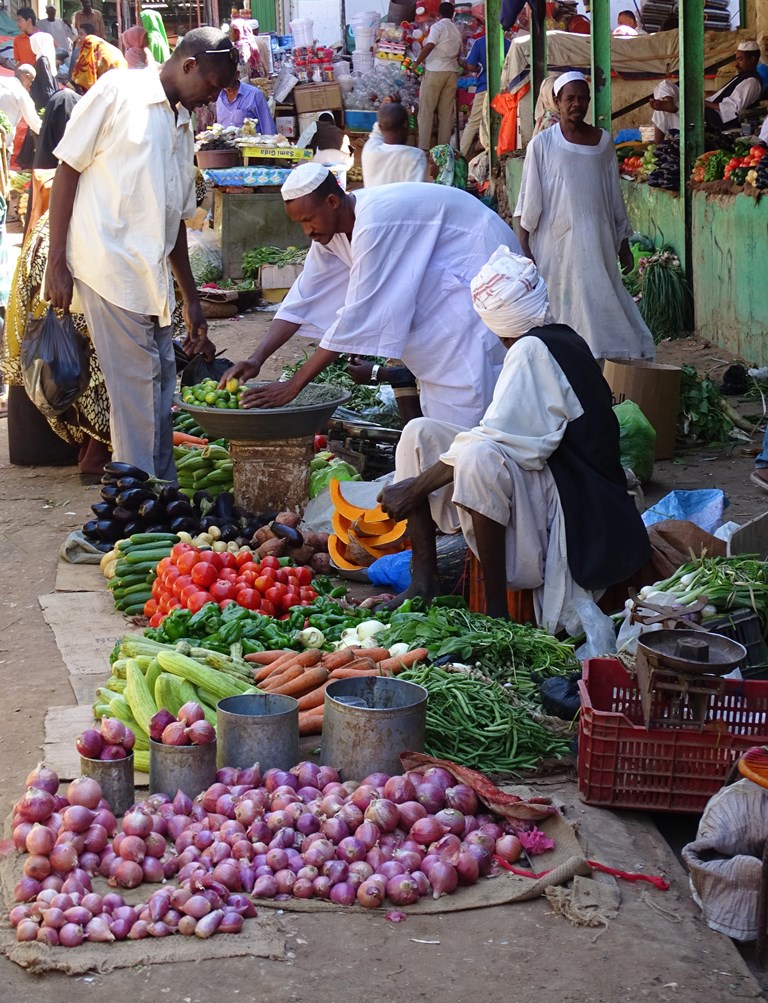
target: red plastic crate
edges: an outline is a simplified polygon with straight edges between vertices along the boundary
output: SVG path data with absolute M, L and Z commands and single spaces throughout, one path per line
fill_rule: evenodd
M 588 804 L 616 808 L 701 813 L 712 795 L 721 787 L 733 762 L 750 746 L 768 744 L 768 682 L 727 680 L 723 697 L 712 696 L 703 732 L 673 726 L 645 729 L 638 685 L 617 659 L 597 658 L 583 662 L 583 677 L 578 683 L 581 702 L 578 761 L 579 797 Z M 667 706 L 661 696 L 654 697 L 653 717 L 663 717 Z

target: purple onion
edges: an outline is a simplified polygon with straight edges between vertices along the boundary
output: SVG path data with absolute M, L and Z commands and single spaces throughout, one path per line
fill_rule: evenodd
M 277 886 L 279 894 L 291 893 L 297 879 L 295 873 L 289 869 L 283 869 L 277 871 L 274 876 Z
M 278 886 L 275 878 L 271 875 L 266 875 L 256 878 L 253 889 L 253 896 L 256 898 L 274 898 L 278 893 Z
M 322 873 L 330 879 L 332 885 L 346 880 L 349 872 L 349 864 L 343 859 L 327 861 L 323 866 Z
M 58 934 L 60 945 L 64 947 L 76 947 L 83 943 L 85 936 L 82 926 L 72 923 L 67 923 L 60 929 Z
M 341 882 L 332 886 L 330 890 L 330 900 L 336 904 L 346 906 L 352 905 L 355 901 L 357 896 L 357 891 L 352 883 L 346 882 Z
M 333 844 L 338 845 L 351 834 L 345 822 L 338 817 L 333 817 L 325 820 L 322 824 L 320 830 Z
M 433 815 L 445 806 L 445 799 L 444 790 L 435 784 L 425 782 L 417 789 L 416 800 L 423 805 L 426 810 L 428 815 Z
M 44 822 L 54 813 L 55 803 L 53 795 L 46 790 L 31 787 L 26 790 L 17 804 L 15 811 L 24 821 L 32 823 L 37 822 Z
M 455 867 L 457 872 L 459 885 L 467 886 L 476 883 L 480 875 L 479 862 L 472 852 L 468 848 L 460 851 Z
M 449 787 L 445 791 L 445 802 L 447 807 L 456 809 L 466 815 L 475 815 L 479 807 L 479 800 L 473 788 L 465 784 L 459 784 Z
M 393 776 L 385 784 L 383 790 L 383 797 L 398 805 L 415 800 L 416 796 L 416 791 L 414 786 L 407 776 Z
M 85 758 L 90 759 L 98 759 L 104 746 L 104 739 L 98 730 L 94 729 L 86 729 L 76 740 L 76 748 L 79 754 Z
M 339 860 L 343 860 L 349 863 L 357 861 L 365 861 L 368 850 L 365 842 L 360 838 L 356 836 L 349 836 L 341 840 L 336 850 L 336 854 Z
M 111 942 L 116 939 L 110 927 L 107 917 L 99 915 L 90 919 L 84 928 L 85 935 L 85 939 L 95 942 Z
M 215 933 L 219 927 L 225 913 L 221 909 L 217 909 L 198 920 L 195 929 L 195 936 L 206 939 Z
M 437 899 L 443 895 L 448 894 L 454 891 L 458 884 L 458 875 L 455 867 L 438 859 L 432 866 L 429 873 L 429 880 L 433 890 L 433 898 Z
M 319 875 L 313 881 L 314 896 L 319 899 L 328 899 L 332 888 L 330 880 L 327 876 Z

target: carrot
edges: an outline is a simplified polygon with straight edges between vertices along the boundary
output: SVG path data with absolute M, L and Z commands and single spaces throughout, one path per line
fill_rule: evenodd
M 403 669 L 408 668 L 427 657 L 428 653 L 427 649 L 423 648 L 417 648 L 405 653 L 401 656 L 390 658 L 379 662 L 378 665 L 380 670 L 384 673 L 388 673 L 399 674 Z
M 291 662 L 296 658 L 298 653 L 295 650 L 289 649 L 283 653 L 273 662 L 269 666 L 265 666 L 264 669 L 269 669 L 269 671 L 262 675 L 262 671 L 257 672 L 257 677 L 261 676 L 263 680 L 273 673 L 279 674 Z
M 328 682 L 326 682 L 321 685 L 316 687 L 298 698 L 298 708 L 300 713 L 323 706 Z
M 262 666 L 266 666 L 271 665 L 286 654 L 286 649 L 277 649 L 247 654 L 244 659 Z M 295 652 L 290 653 L 295 654 Z
M 348 647 L 329 653 L 324 654 L 322 659 L 323 663 L 330 671 L 343 666 L 354 660 L 357 656 L 354 654 L 353 649 Z
M 268 678 L 260 684 L 260 688 L 267 692 L 275 692 L 282 685 L 302 675 L 305 671 L 302 666 L 291 664 L 282 672 Z
M 374 667 L 370 669 L 360 670 L 352 670 L 345 668 L 334 670 L 331 677 L 333 681 L 343 679 L 353 679 L 380 675 L 378 668 Z
M 356 658 L 365 657 L 377 662 L 383 659 L 387 659 L 390 657 L 389 650 L 385 648 L 352 648 Z
M 322 714 L 309 714 L 302 719 L 300 716 L 299 725 L 299 736 L 321 735 L 323 727 L 323 718 Z
M 279 664 L 276 662 L 270 665 L 262 666 L 256 673 L 255 671 L 254 680 L 258 686 L 270 679 L 271 678 L 275 678 L 281 674 L 283 665 L 287 665 L 286 661 Z
M 173 431 L 173 446 L 186 445 L 198 446 L 202 447 L 208 445 L 208 439 L 195 436 L 179 431 Z
M 300 675 L 284 683 L 275 686 L 270 692 L 286 696 L 294 696 L 301 695 L 315 688 L 326 681 L 329 675 L 328 670 L 323 666 L 318 665 L 307 669 Z
M 342 671 L 345 672 L 351 672 L 368 671 L 376 669 L 377 665 L 371 658 L 358 658 L 340 668 L 335 670 L 334 669 L 332 674 Z

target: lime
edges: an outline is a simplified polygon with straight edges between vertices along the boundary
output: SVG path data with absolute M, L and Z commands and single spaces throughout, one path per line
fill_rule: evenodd
M 228 402 L 222 399 L 218 399 L 214 406 L 219 409 L 226 409 L 229 407 Z

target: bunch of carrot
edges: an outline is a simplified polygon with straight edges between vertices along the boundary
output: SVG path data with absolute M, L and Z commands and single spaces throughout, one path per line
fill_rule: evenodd
M 415 649 L 397 657 L 391 657 L 387 648 L 347 648 L 333 652 L 324 652 L 313 647 L 300 652 L 277 650 L 246 655 L 246 660 L 262 667 L 255 671 L 254 682 L 264 692 L 290 696 L 298 699 L 300 735 L 320 734 L 322 730 L 325 690 L 329 683 L 339 679 L 358 678 L 369 676 L 393 676 L 425 659 L 428 653 L 426 648 Z

